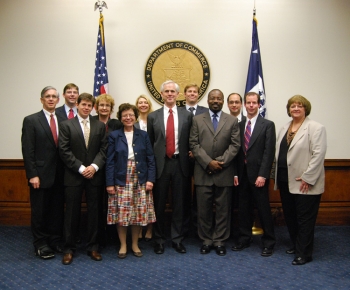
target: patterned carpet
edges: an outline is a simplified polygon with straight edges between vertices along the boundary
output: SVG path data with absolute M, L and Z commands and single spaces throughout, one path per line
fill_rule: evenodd
M 34 256 L 32 244 L 32 238 L 29 227 L 18 227 L 0 226 L 0 289 L 179 289 L 310 289 L 350 289 L 350 226 L 328 227 L 316 227 L 314 261 L 303 266 L 291 266 L 292 256 L 284 253 L 289 246 L 289 242 L 286 227 L 276 227 L 277 243 L 274 255 L 266 258 L 260 256 L 260 248 L 259 237 L 255 237 L 252 246 L 240 252 L 231 252 L 232 240 L 227 243 L 227 255 L 223 257 L 217 256 L 214 251 L 207 255 L 199 254 L 200 241 L 194 238 L 188 238 L 183 242 L 187 249 L 187 254 L 178 254 L 171 247 L 170 241 L 166 245 L 165 252 L 162 256 L 154 254 L 151 242 L 141 242 L 140 247 L 145 255 L 141 258 L 136 258 L 130 252 L 125 260 L 118 259 L 115 245 L 109 245 L 102 251 L 103 261 L 95 262 L 87 256 L 83 245 L 79 248 L 72 264 L 68 266 L 61 265 L 61 254 L 50 260 L 42 260 Z

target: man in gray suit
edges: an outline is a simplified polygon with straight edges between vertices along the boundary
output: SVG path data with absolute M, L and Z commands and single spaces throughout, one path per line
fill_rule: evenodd
M 217 254 L 221 256 L 226 255 L 226 249 L 223 242 L 230 236 L 231 208 L 231 193 L 233 185 L 234 168 L 232 162 L 240 147 L 240 140 L 238 119 L 221 111 L 224 103 L 224 95 L 220 90 L 215 89 L 209 92 L 208 97 L 209 112 L 204 113 L 198 116 L 194 117 L 190 135 L 190 147 L 195 158 L 194 181 L 196 186 L 198 209 L 198 235 L 203 240 L 203 244 L 200 250 L 201 254 L 208 254 L 214 245 Z M 215 221 L 213 219 L 213 202 L 216 206 Z
M 182 243 L 184 232 L 184 196 L 187 191 L 187 182 L 189 175 L 189 145 L 188 147 L 189 134 L 192 122 L 192 114 L 184 110 L 178 110 L 176 104 L 176 99 L 179 93 L 179 85 L 172 81 L 166 81 L 161 86 L 160 90 L 164 103 L 164 107 L 149 114 L 147 120 L 147 131 L 155 154 L 157 174 L 154 190 L 154 202 L 157 221 L 154 227 L 154 237 L 156 243 L 154 249 L 155 253 L 160 254 L 164 254 L 164 243 L 166 239 L 164 227 L 165 211 L 165 207 L 169 189 L 171 186 L 172 198 L 172 214 L 171 231 L 172 245 L 178 253 L 186 253 L 186 250 Z

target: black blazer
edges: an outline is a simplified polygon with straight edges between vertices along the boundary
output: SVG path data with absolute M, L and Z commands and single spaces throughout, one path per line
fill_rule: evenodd
M 111 119 L 111 117 L 105 125 L 107 129 L 106 134 L 107 132 L 107 137 L 108 137 L 110 133 L 123 127 L 123 124 L 117 119 Z M 97 120 L 99 120 L 99 116 L 97 115 L 95 116 L 90 117 Z
M 78 172 L 81 165 L 88 166 L 93 163 L 97 165 L 99 169 L 90 181 L 94 186 L 104 184 L 104 174 L 103 169 L 106 159 L 106 149 L 107 145 L 105 124 L 95 119 L 90 117 L 90 135 L 88 149 L 86 147 L 83 132 L 77 116 L 75 118 L 62 122 L 60 126 L 59 141 L 59 150 L 60 156 L 65 166 L 64 181 L 64 186 L 77 186 L 83 183 L 85 178 Z
M 43 111 L 30 115 L 24 118 L 23 122 L 21 142 L 22 142 L 22 152 L 26 174 L 28 180 L 34 177 L 38 176 L 40 180 L 40 188 L 50 188 L 54 184 L 56 173 L 56 171 L 62 169 L 62 165 L 58 153 L 58 149 L 55 144 L 49 124 Z M 57 114 L 57 119 L 59 127 L 62 120 Z
M 259 115 L 256 122 L 249 144 L 247 152 L 247 163 L 246 165 L 249 182 L 255 183 L 257 177 L 261 176 L 269 180 L 272 164 L 274 159 L 276 139 L 275 124 L 271 121 L 263 118 Z M 241 142 L 241 148 L 238 155 L 238 174 L 240 180 L 243 174 L 244 166 L 244 145 L 245 121 L 241 121 L 239 124 L 240 128 Z
M 149 136 L 153 149 L 155 155 L 157 172 L 157 179 L 161 177 L 165 162 L 166 150 L 166 141 L 164 119 L 164 109 L 163 107 L 149 114 L 147 120 L 147 132 Z M 189 159 L 188 155 L 189 149 L 189 137 L 190 129 L 192 124 L 192 120 L 193 114 L 185 110 L 178 109 L 178 134 L 179 158 L 182 172 L 185 176 L 189 176 L 190 171 L 189 168 Z
M 68 119 L 67 114 L 65 110 L 65 105 L 61 106 L 57 108 L 56 108 L 55 112 L 57 117 L 60 117 L 60 119 L 65 120 L 67 120 Z

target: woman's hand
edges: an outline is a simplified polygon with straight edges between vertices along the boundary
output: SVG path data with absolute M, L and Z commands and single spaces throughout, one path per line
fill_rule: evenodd
M 152 191 L 153 187 L 153 183 L 148 181 L 146 183 L 146 191 Z
M 296 178 L 296 181 L 301 181 L 300 190 L 303 193 L 307 194 L 310 187 L 311 190 L 311 185 L 307 183 L 299 177 L 300 178 Z
M 108 194 L 116 194 L 115 186 L 107 186 L 106 189 Z

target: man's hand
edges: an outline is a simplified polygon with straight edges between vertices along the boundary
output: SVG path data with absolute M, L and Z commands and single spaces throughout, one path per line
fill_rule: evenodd
M 302 181 L 301 177 L 297 178 L 296 177 L 296 181 L 301 181 L 300 190 L 303 193 L 307 194 L 310 187 L 311 188 L 312 186 L 303 180 Z
M 83 177 L 88 179 L 92 179 L 96 171 L 94 167 L 90 165 L 91 166 L 86 167 L 84 171 L 82 173 Z
M 224 162 L 220 162 L 216 160 L 213 160 L 208 164 L 207 171 L 209 174 L 214 174 L 220 172 L 222 169 L 222 165 L 223 167 Z
M 238 186 L 239 185 L 239 181 L 237 176 L 235 176 L 234 179 L 234 186 Z
M 34 177 L 30 179 L 29 182 L 32 186 L 34 189 L 38 189 L 40 186 L 40 181 L 39 177 Z
M 257 187 L 263 187 L 265 185 L 265 181 L 266 179 L 260 176 L 258 176 L 256 180 L 255 185 Z
M 107 193 L 110 194 L 116 194 L 115 186 L 107 186 L 106 189 Z
M 188 154 L 190 159 L 194 159 L 194 156 L 191 150 L 190 152 L 189 150 Z

